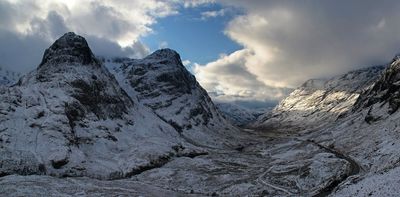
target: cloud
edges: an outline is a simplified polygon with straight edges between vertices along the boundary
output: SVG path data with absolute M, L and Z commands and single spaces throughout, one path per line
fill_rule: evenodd
M 114 57 L 123 57 L 138 58 L 142 58 L 146 56 L 150 53 L 150 49 L 139 41 L 137 41 L 128 46 L 124 47 L 122 47 L 115 42 L 112 41 L 104 38 L 100 38 L 95 36 L 87 36 L 86 38 L 91 49 L 92 49 L 93 53 L 97 55 L 97 56 Z
M 96 55 L 121 56 L 140 58 L 148 54 L 149 50 L 147 46 L 140 42 L 139 38 L 147 35 L 152 32 L 151 25 L 156 23 L 157 19 L 171 15 L 177 14 L 177 2 L 156 0 L 138 0 L 134 1 L 122 0 L 117 1 L 105 0 L 98 1 L 90 0 L 86 1 L 74 0 L 6 0 L 0 2 L 0 44 L 0 59 L 2 59 L 1 66 L 14 70 L 25 72 L 35 67 L 40 60 L 44 50 L 56 39 L 68 31 L 73 31 L 87 38 L 92 48 Z
M 275 100 L 280 99 L 287 94 L 289 90 L 285 88 L 277 88 L 266 85 L 253 74 L 247 70 L 247 66 L 245 66 L 251 62 L 248 61 L 249 57 L 255 55 L 252 51 L 245 49 L 234 52 L 229 55 L 222 55 L 220 59 L 214 62 L 209 63 L 206 65 L 200 65 L 196 64 L 194 70 L 197 79 L 206 90 L 217 100 L 233 101 L 240 100 L 247 100 L 251 98 L 253 100 Z
M 400 4 L 396 1 L 317 1 L 255 1 L 247 2 L 236 0 L 220 0 L 219 2 L 228 7 L 233 6 L 244 10 L 245 14 L 236 17 L 229 22 L 224 31 L 232 40 L 240 44 L 244 48 L 205 65 L 198 66 L 196 75 L 200 79 L 200 83 L 210 92 L 217 90 L 219 95 L 231 96 L 233 98 L 239 95 L 251 99 L 272 98 L 281 99 L 281 88 L 294 88 L 310 78 L 325 77 L 345 72 L 368 65 L 380 64 L 389 61 L 396 52 L 400 52 L 400 25 L 399 14 Z M 232 70 L 240 68 L 240 72 Z M 266 92 L 264 95 L 259 92 Z
M 196 7 L 203 5 L 211 4 L 216 3 L 216 0 L 183 0 L 182 2 L 185 8 Z
M 168 46 L 168 42 L 164 41 L 162 41 L 161 43 L 160 41 L 158 48 L 161 49 L 169 47 Z
M 219 9 L 221 10 L 210 11 L 206 11 L 201 13 L 201 20 L 207 20 L 209 18 L 214 18 L 220 16 L 224 16 L 227 10 L 225 9 Z
M 39 36 L 29 36 L 31 35 L 23 36 L 19 35 L 9 31 L 2 30 L 0 33 L 0 67 L 5 68 L 9 70 L 20 72 L 26 72 L 38 66 L 42 59 L 43 51 L 47 48 L 49 44 L 46 39 Z
M 183 60 L 182 63 L 184 66 L 188 66 L 191 65 L 191 61 L 189 60 Z

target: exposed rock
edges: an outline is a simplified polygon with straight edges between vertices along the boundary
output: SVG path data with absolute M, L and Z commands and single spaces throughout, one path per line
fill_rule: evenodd
M 232 126 L 218 111 L 205 90 L 199 84 L 191 73 L 186 69 L 182 63 L 179 55 L 176 51 L 169 49 L 162 49 L 156 51 L 143 59 L 125 59 L 121 58 L 104 62 L 112 71 L 125 91 L 132 97 L 137 96 L 138 102 L 148 107 L 164 121 L 172 126 L 183 137 L 192 143 L 219 147 L 234 143 L 230 138 L 239 130 Z
M 396 56 L 383 73 L 373 86 L 373 87 L 361 95 L 356 102 L 354 110 L 357 110 L 361 108 L 366 108 L 379 103 L 382 106 L 387 104 L 387 111 L 390 115 L 396 112 L 400 106 L 400 57 Z

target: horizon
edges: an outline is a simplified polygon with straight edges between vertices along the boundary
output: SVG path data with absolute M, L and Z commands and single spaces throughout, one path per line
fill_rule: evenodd
M 275 105 L 295 88 L 309 79 L 320 78 L 328 78 L 354 70 L 371 66 L 384 64 L 400 51 L 400 38 L 396 35 L 400 30 L 397 20 L 396 8 L 400 6 L 396 1 L 386 1 L 382 4 L 372 1 L 331 2 L 325 1 L 316 4 L 311 1 L 298 2 L 292 1 L 255 1 L 244 3 L 237 1 L 212 0 L 142 1 L 121 2 L 103 1 L 89 1 L 82 3 L 75 1 L 31 1 L 7 0 L 0 3 L 0 7 L 3 11 L 0 29 L 0 42 L 4 43 L 0 48 L 1 67 L 13 71 L 24 73 L 34 69 L 39 63 L 44 50 L 59 37 L 67 32 L 72 31 L 85 37 L 96 56 L 142 58 L 159 48 L 170 48 L 176 50 L 181 56 L 183 63 L 190 72 L 195 75 L 199 82 L 216 101 L 238 103 L 245 107 L 259 106 L 268 107 Z M 373 13 L 364 17 L 360 13 Z

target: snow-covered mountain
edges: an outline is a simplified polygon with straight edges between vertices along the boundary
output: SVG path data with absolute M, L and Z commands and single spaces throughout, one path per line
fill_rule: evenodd
M 46 50 L 38 68 L 24 76 L 14 86 L 0 86 L 0 194 L 7 196 L 110 196 L 114 195 L 185 196 L 246 196 L 325 196 L 329 194 L 333 196 L 386 196 L 399 193 L 398 185 L 400 168 L 399 102 L 400 58 L 396 57 L 389 65 L 358 70 L 326 80 L 309 80 L 285 99 L 270 113 L 261 117 L 254 129 L 238 129 L 223 117 L 228 117 L 237 122 L 250 120 L 253 114 L 236 106 L 220 104 L 214 105 L 206 92 L 183 66 L 178 53 L 169 49 L 158 50 L 144 59 L 114 58 L 95 58 L 84 38 L 73 33 L 67 33 Z
M 399 170 L 400 144 L 399 127 L 400 113 L 398 109 L 400 87 L 398 86 L 400 73 L 400 58 L 396 56 L 369 89 L 361 94 L 350 112 L 339 121 L 320 130 L 313 135 L 316 141 L 322 142 L 335 147 L 348 154 L 356 160 L 363 168 L 363 172 L 354 184 L 349 183 L 342 186 L 336 193 L 339 196 L 384 196 L 397 195 L 400 191 L 397 184 L 393 184 L 393 182 L 399 183 Z
M 132 176 L 146 169 L 150 169 L 164 164 L 174 157 L 194 156 L 198 154 L 206 154 L 202 144 L 224 147 L 228 138 L 220 140 L 222 134 L 229 136 L 229 132 L 235 132 L 236 128 L 232 126 L 219 115 L 206 93 L 197 83 L 192 75 L 185 70 L 177 53 L 170 50 L 161 50 L 142 60 L 128 60 L 121 64 L 121 74 L 118 81 L 99 60 L 94 57 L 85 39 L 73 33 L 67 33 L 46 50 L 38 68 L 25 76 L 13 87 L 0 87 L 0 175 L 15 174 L 43 174 L 55 176 L 84 176 L 103 179 L 114 179 Z M 220 128 L 218 133 L 210 128 Z
M 143 59 L 116 58 L 109 60 L 105 60 L 105 64 L 116 77 L 121 85 L 131 97 L 137 97 L 138 101 L 152 110 L 161 120 L 170 125 L 185 139 L 197 145 L 211 147 L 217 147 L 223 144 L 230 145 L 233 141 L 229 138 L 237 129 L 228 122 L 218 111 L 205 90 L 199 84 L 194 77 L 183 65 L 179 55 L 176 51 L 169 49 L 162 49 L 156 51 Z
M 353 71 L 329 79 L 313 79 L 306 81 L 303 85 L 296 89 L 286 98 L 281 101 L 278 106 L 269 113 L 267 113 L 259 118 L 254 125 L 255 127 L 273 128 L 294 127 L 298 127 L 302 128 L 314 125 L 320 126 L 335 120 L 351 110 L 354 104 L 357 100 L 360 94 L 370 87 L 378 78 L 380 74 L 383 70 L 385 66 L 376 66 Z
M 7 69 L 0 67 L 0 86 L 3 85 L 11 85 L 17 82 L 18 80 L 21 76 L 21 74 L 17 72 L 7 70 Z
M 400 59 L 397 55 L 388 65 L 368 68 L 351 72 L 328 80 L 309 80 L 304 85 L 297 89 L 285 99 L 269 114 L 258 120 L 261 128 L 273 128 L 290 133 L 295 133 L 310 141 L 335 150 L 353 159 L 353 165 L 357 167 L 350 171 L 355 174 L 346 178 L 333 192 L 331 196 L 396 196 L 400 191 L 398 187 L 399 166 L 400 148 L 399 123 L 400 118 L 399 103 L 400 88 L 399 83 L 400 77 Z M 270 129 L 266 129 L 265 132 L 271 131 Z
M 243 107 L 231 102 L 216 102 L 215 104 L 218 110 L 223 114 L 225 118 L 229 120 L 234 124 L 238 126 L 244 126 L 256 120 L 259 115 L 261 115 L 262 112 L 258 111 L 253 111 Z M 266 113 L 266 109 L 264 112 L 262 113 Z

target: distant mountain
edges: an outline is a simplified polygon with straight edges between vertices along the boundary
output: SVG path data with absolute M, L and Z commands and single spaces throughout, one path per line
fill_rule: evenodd
M 268 111 L 270 109 L 260 110 L 251 110 L 243 107 L 231 102 L 216 102 L 216 106 L 219 111 L 225 116 L 225 118 L 229 120 L 234 124 L 238 126 L 245 126 L 250 123 L 251 123 L 257 119 L 257 117 Z
M 21 74 L 17 72 L 10 71 L 1 67 L 0 68 L 0 86 L 3 85 L 11 85 L 17 82 L 18 80 L 21 76 Z
M 113 64 L 119 64 L 120 73 L 115 73 L 119 80 L 94 56 L 85 39 L 73 33 L 66 33 L 46 50 L 38 68 L 25 76 L 13 87 L 0 87 L 0 175 L 17 174 L 43 174 L 55 176 L 84 176 L 103 179 L 114 179 L 130 177 L 144 170 L 162 165 L 176 157 L 193 157 L 199 154 L 207 154 L 205 147 L 222 147 L 235 143 L 227 137 L 222 139 L 222 135 L 228 136 L 238 130 L 220 116 L 207 94 L 199 85 L 194 78 L 183 66 L 177 53 L 171 50 L 160 50 L 142 60 L 134 60 L 114 61 Z
M 330 79 L 313 79 L 306 81 L 303 85 L 296 89 L 286 98 L 281 101 L 278 106 L 269 113 L 267 113 L 259 118 L 254 125 L 257 127 L 274 128 L 291 127 L 308 128 L 313 125 L 319 126 L 331 122 L 344 115 L 351 109 L 361 93 L 365 91 L 373 85 L 385 68 L 384 66 L 375 66 L 349 72 L 345 74 L 334 77 Z

